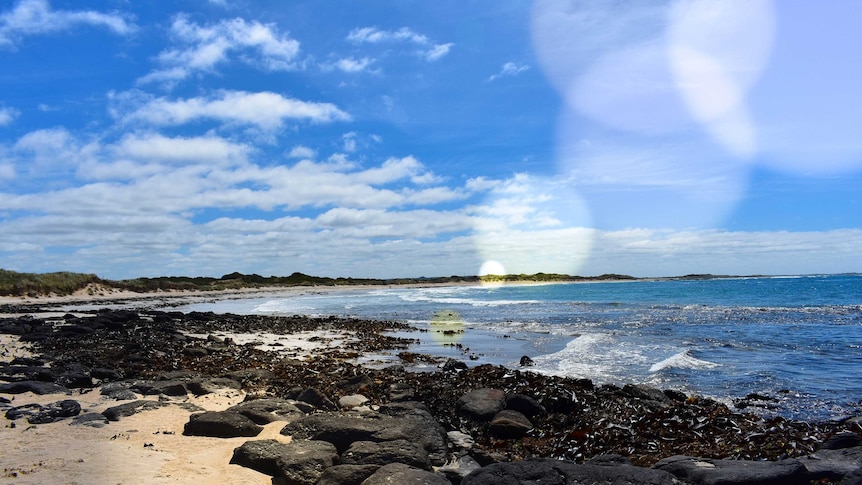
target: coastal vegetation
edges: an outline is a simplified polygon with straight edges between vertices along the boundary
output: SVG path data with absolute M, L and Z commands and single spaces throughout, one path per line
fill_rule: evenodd
M 287 276 L 262 276 L 258 274 L 246 274 L 235 272 L 218 277 L 198 277 L 176 276 L 145 277 L 122 280 L 103 279 L 94 274 L 64 272 L 42 273 L 24 273 L 0 269 L 0 296 L 23 296 L 70 295 L 83 290 L 91 294 L 121 290 L 142 293 L 161 291 L 212 291 L 266 287 L 311 286 L 399 285 L 408 284 L 447 284 L 497 282 L 559 282 L 625 280 L 634 280 L 632 276 L 613 274 L 594 276 L 575 276 L 551 273 L 463 276 L 427 277 L 386 279 L 312 276 L 297 272 Z

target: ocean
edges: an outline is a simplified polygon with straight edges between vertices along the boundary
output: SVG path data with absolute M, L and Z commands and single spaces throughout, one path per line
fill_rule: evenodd
M 531 371 L 593 380 L 597 384 L 641 384 L 719 399 L 733 406 L 734 400 L 755 393 L 775 401 L 757 401 L 773 409 L 747 408 L 795 419 L 839 419 L 862 411 L 862 274 L 816 276 L 728 278 L 700 280 L 653 280 L 528 285 L 480 286 L 390 287 L 373 289 L 315 292 L 313 288 L 303 295 L 260 297 L 191 304 L 181 310 L 280 315 L 340 315 L 407 322 L 427 331 L 406 333 L 402 336 L 420 339 L 412 351 L 462 359 L 473 365 L 488 363 L 519 368 L 522 355 L 532 359 Z

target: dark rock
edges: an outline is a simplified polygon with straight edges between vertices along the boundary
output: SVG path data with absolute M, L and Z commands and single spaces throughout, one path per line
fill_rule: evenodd
M 862 485 L 862 468 L 853 471 L 844 476 L 842 480 L 837 485 Z
M 622 393 L 634 398 L 646 401 L 662 407 L 665 407 L 673 404 L 673 401 L 663 392 L 657 389 L 643 385 L 626 384 L 622 389 Z
M 343 391 L 351 393 L 369 393 L 375 386 L 374 380 L 366 374 L 360 374 L 337 382 L 336 386 Z
M 791 485 L 798 484 L 803 485 L 809 483 L 806 467 L 799 460 L 793 459 L 782 460 L 775 462 L 707 459 L 684 456 L 674 456 L 662 460 L 656 463 L 652 468 L 670 473 L 678 478 L 694 485 Z
M 522 367 L 535 365 L 534 361 L 528 356 L 525 355 L 520 358 L 519 365 Z
M 533 426 L 529 419 L 520 412 L 511 410 L 504 410 L 497 413 L 490 422 L 489 431 L 495 437 L 506 439 L 517 439 L 523 437 Z
M 116 383 L 109 383 L 102 385 L 100 392 L 101 395 L 117 400 L 126 400 L 137 399 L 137 394 L 129 389 L 130 383 L 114 382 Z
M 457 406 L 460 414 L 473 418 L 487 421 L 491 419 L 500 411 L 504 408 L 506 397 L 505 392 L 499 389 L 485 388 L 481 388 L 469 392 L 463 395 L 458 401 Z
M 454 359 L 448 359 L 444 364 L 441 369 L 444 372 L 457 372 L 469 369 L 468 368 L 467 364 L 461 361 Z
M 634 466 L 629 459 L 621 455 L 613 454 L 607 454 L 605 455 L 598 455 L 586 461 L 584 464 L 604 466 Z
M 670 474 L 662 471 L 629 466 L 580 465 L 548 458 L 540 458 L 508 463 L 495 463 L 479 469 L 464 478 L 460 485 L 518 485 L 524 483 L 550 485 L 605 485 L 609 484 L 634 485 L 674 485 L 680 483 Z
M 185 386 L 188 391 L 197 396 L 209 394 L 216 392 L 222 389 L 241 389 L 241 385 L 237 380 L 226 378 L 211 378 L 207 379 L 199 379 L 191 380 L 185 383 Z
M 393 463 L 400 463 L 427 470 L 432 470 L 427 451 L 419 445 L 407 440 L 394 440 L 381 442 L 359 441 L 353 443 L 341 456 L 342 463 L 354 465 L 376 465 L 381 466 Z
M 20 381 L 10 383 L 0 384 L 0 393 L 15 394 L 20 394 L 26 392 L 33 392 L 34 394 L 41 395 L 59 393 L 68 393 L 68 389 L 57 384 L 45 382 L 33 381 Z
M 822 450 L 836 450 L 862 446 L 862 437 L 853 432 L 847 431 L 845 432 L 837 433 L 828 439 L 820 448 Z
M 252 384 L 263 384 L 275 379 L 275 374 L 271 371 L 264 369 L 250 368 L 228 373 L 223 376 L 233 379 L 240 382 L 245 385 Z
M 280 476 L 289 484 L 304 485 L 312 485 L 316 483 L 326 469 L 338 462 L 339 456 L 334 446 L 328 442 L 318 441 L 301 441 L 289 443 L 294 446 L 289 452 L 278 457 L 276 461 Z
M 130 389 L 144 395 L 162 395 L 179 397 L 188 395 L 188 391 L 183 382 L 172 380 L 161 381 L 153 380 L 139 381 L 130 386 Z
M 507 397 L 505 405 L 505 409 L 517 411 L 529 418 L 546 415 L 547 411 L 538 401 L 528 396 L 521 394 L 515 394 Z
M 675 390 L 664 390 L 663 393 L 669 398 L 674 401 L 679 402 L 684 402 L 689 398 L 685 393 Z
M 293 477 L 291 483 L 313 483 L 324 469 L 334 464 L 338 457 L 335 447 L 329 443 L 321 441 L 294 441 L 290 443 L 282 443 L 272 439 L 268 440 L 249 441 L 235 449 L 230 463 L 250 468 L 271 476 L 282 476 L 286 478 Z
M 57 379 L 57 383 L 71 389 L 92 388 L 94 384 L 92 379 L 89 373 L 78 371 L 72 371 L 61 374 Z
M 205 357 L 209 353 L 206 348 L 200 347 L 185 347 L 182 352 L 183 354 L 192 357 Z
M 31 424 L 45 424 L 53 422 L 69 417 L 77 416 L 81 410 L 80 404 L 74 400 L 63 400 L 44 406 L 37 404 L 30 404 L 10 409 L 6 414 L 6 418 L 12 420 L 18 419 L 24 417 Z
M 442 467 L 437 468 L 436 472 L 441 474 L 451 482 L 456 484 L 461 483 L 462 480 L 471 473 L 482 467 L 474 458 L 466 454 L 462 455 L 457 457 Z
M 114 369 L 104 368 L 94 368 L 91 372 L 91 376 L 92 378 L 110 381 L 115 381 L 123 378 L 120 372 Z
M 337 406 L 323 394 L 320 390 L 314 388 L 310 388 L 304 390 L 297 398 L 297 400 L 310 404 L 319 409 L 332 411 L 337 409 Z
M 123 404 L 105 409 L 102 413 L 109 421 L 118 421 L 123 417 L 131 416 L 140 412 L 157 409 L 167 405 L 167 403 L 157 401 L 141 400 Z
M 79 415 L 73 418 L 70 424 L 73 425 L 79 425 L 92 427 L 99 428 L 103 427 L 108 424 L 108 420 L 103 414 L 97 413 L 88 413 L 86 414 Z
M 805 457 L 799 459 L 808 471 L 811 478 L 816 479 L 838 480 L 857 469 L 862 467 L 862 447 L 851 447 L 853 448 L 830 449 L 822 448 L 812 455 Z
M 427 451 L 432 464 L 444 465 L 448 449 L 445 432 L 438 422 L 428 413 L 413 409 L 410 414 L 391 416 L 375 412 L 361 413 L 337 413 L 325 412 L 304 417 L 290 423 L 282 429 L 281 434 L 292 436 L 296 439 L 308 439 L 328 441 L 334 444 L 341 454 L 357 441 L 387 441 L 403 439 L 419 444 Z
M 445 478 L 434 473 L 398 463 L 393 463 L 380 468 L 366 480 L 362 482 L 362 485 L 388 485 L 397 484 L 426 485 L 451 485 L 451 482 Z
M 257 436 L 264 429 L 247 417 L 235 412 L 223 411 L 219 412 L 215 411 L 209 411 L 202 413 L 190 415 L 189 421 L 185 424 L 183 434 L 190 436 L 203 436 L 227 438 L 238 437 L 250 437 Z
M 333 466 L 325 470 L 316 483 L 316 485 L 359 485 L 381 467 L 374 465 L 342 465 Z
M 395 383 L 389 386 L 389 397 L 390 401 L 394 402 L 405 401 L 413 399 L 415 395 L 413 388 L 409 384 L 405 383 Z
M 264 398 L 251 401 L 248 401 L 231 406 L 228 411 L 236 412 L 247 417 L 257 424 L 264 425 L 275 421 L 284 420 L 290 416 L 300 416 L 304 414 L 293 404 L 286 400 L 275 398 Z

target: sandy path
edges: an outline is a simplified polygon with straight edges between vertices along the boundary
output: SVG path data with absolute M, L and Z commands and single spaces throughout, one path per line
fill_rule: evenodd
M 43 425 L 31 426 L 23 418 L 16 421 L 2 420 L 3 426 L 0 431 L 0 483 L 19 484 L 142 484 L 211 483 L 272 485 L 271 477 L 243 467 L 228 464 L 234 449 L 248 440 L 273 438 L 287 443 L 291 438 L 278 434 L 285 422 L 271 423 L 257 438 L 237 438 L 225 439 L 182 435 L 183 427 L 191 413 L 175 405 L 130 416 L 101 428 L 69 425 L 70 419 Z M 84 412 L 99 412 L 122 401 L 104 401 L 96 390 L 84 395 L 56 395 L 38 396 L 28 393 L 15 396 L 14 406 L 35 402 L 45 404 L 71 398 L 80 401 Z M 187 400 L 208 410 L 222 410 L 243 400 L 244 394 L 238 391 L 226 390 L 219 393 Z

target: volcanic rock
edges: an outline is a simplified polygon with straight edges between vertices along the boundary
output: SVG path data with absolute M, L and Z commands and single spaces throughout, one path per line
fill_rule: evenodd
M 437 474 L 399 463 L 392 463 L 380 468 L 366 480 L 362 482 L 362 485 L 385 485 L 400 484 L 423 485 L 451 485 L 450 481 Z
M 459 413 L 475 419 L 487 421 L 491 419 L 500 411 L 504 408 L 505 404 L 506 396 L 505 392 L 499 389 L 485 388 L 481 388 L 466 393 L 459 399 L 457 405 Z
M 461 485 L 514 485 L 522 483 L 581 485 L 604 485 L 609 484 L 644 485 L 674 485 L 678 484 L 673 475 L 662 471 L 629 466 L 580 465 L 548 458 L 536 458 L 523 461 L 491 464 L 475 471 L 462 480 Z
M 257 436 L 264 429 L 256 424 L 249 418 L 236 412 L 224 411 L 208 411 L 202 413 L 190 415 L 189 420 L 184 427 L 183 435 L 196 436 L 203 436 L 227 438 L 238 437 L 250 437 Z
M 343 464 L 360 465 L 375 465 L 382 466 L 392 463 L 400 463 L 427 470 L 432 470 L 427 451 L 419 445 L 404 439 L 381 442 L 361 441 L 354 442 L 342 455 L 341 459 Z
M 678 455 L 661 460 L 654 465 L 654 469 L 668 472 L 685 481 L 694 485 L 804 485 L 809 483 L 806 467 L 797 459 L 789 459 L 771 462 L 761 461 L 726 460 L 699 458 Z

